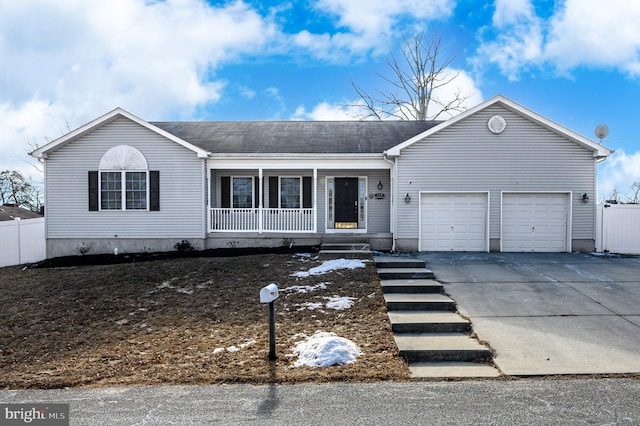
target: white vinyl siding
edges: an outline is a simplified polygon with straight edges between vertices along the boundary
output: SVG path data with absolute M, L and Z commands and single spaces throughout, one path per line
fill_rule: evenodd
M 595 199 L 595 176 L 596 166 L 592 151 L 583 147 L 548 129 L 502 106 L 493 105 L 432 135 L 426 140 L 417 142 L 403 150 L 397 160 L 397 187 L 399 196 L 409 193 L 412 199 L 411 203 L 398 202 L 397 238 L 418 240 L 419 224 L 418 195 L 421 191 L 434 192 L 490 192 L 489 239 L 500 240 L 500 205 L 501 191 L 524 192 L 573 192 L 572 228 L 571 233 L 573 239 L 595 239 L 595 206 L 594 202 L 582 203 L 581 196 L 586 192 L 591 200 Z M 502 115 L 506 121 L 506 129 L 501 134 L 492 134 L 487 127 L 487 120 L 494 115 Z
M 204 234 L 204 218 L 203 193 L 204 188 L 203 159 L 198 159 L 195 153 L 125 118 L 119 118 L 96 130 L 64 145 L 50 153 L 46 163 L 46 178 L 47 238 L 174 238 L 179 239 L 202 238 Z M 147 212 L 133 211 L 88 211 L 87 171 L 98 170 L 102 156 L 111 148 L 123 144 L 132 146 L 141 152 L 147 160 L 149 170 L 160 170 L 160 211 Z
M 420 251 L 487 251 L 487 236 L 486 232 L 487 222 L 488 199 L 486 193 L 422 193 L 420 197 L 420 212 L 421 218 L 420 241 Z

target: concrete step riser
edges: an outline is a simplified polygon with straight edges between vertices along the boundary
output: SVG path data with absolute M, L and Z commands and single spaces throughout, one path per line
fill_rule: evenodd
M 397 334 L 406 333 L 448 333 L 453 332 L 466 333 L 471 331 L 470 323 L 466 322 L 462 322 L 458 323 L 398 323 L 392 324 L 392 332 Z
M 409 363 L 416 362 L 482 362 L 491 360 L 491 354 L 489 350 L 434 350 L 430 351 L 422 350 L 401 350 L 399 354 L 403 358 Z
M 382 261 L 376 260 L 376 267 L 381 269 L 388 268 L 426 268 L 426 262 L 418 260 L 412 260 L 400 261 Z
M 389 294 L 395 293 L 418 294 L 438 294 L 443 292 L 443 285 L 421 286 L 416 286 L 409 284 L 405 286 L 385 286 L 384 282 L 382 282 L 382 289 L 384 293 Z
M 437 301 L 431 302 L 387 302 L 387 311 L 400 310 L 425 311 L 447 311 L 454 312 L 456 309 L 454 302 Z
M 432 271 L 418 272 L 399 272 L 401 271 L 395 272 L 386 272 L 383 270 L 378 270 L 378 275 L 381 280 L 390 279 L 405 279 L 409 280 L 414 279 L 434 279 L 434 275 Z

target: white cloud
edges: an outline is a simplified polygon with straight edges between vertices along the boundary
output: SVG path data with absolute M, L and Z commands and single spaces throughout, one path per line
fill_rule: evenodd
M 496 8 L 493 18 L 493 27 L 498 33 L 495 40 L 481 45 L 478 51 L 481 58 L 490 62 L 497 64 L 501 71 L 511 80 L 516 80 L 519 74 L 532 62 L 536 63 L 541 56 L 543 35 L 542 30 L 542 20 L 536 16 L 530 0 L 496 0 Z
M 360 107 L 344 104 L 340 104 L 324 102 L 316 105 L 311 111 L 307 111 L 303 105 L 298 106 L 294 114 L 291 118 L 293 120 L 330 121 L 345 121 L 358 119 L 361 112 Z
M 612 0 L 605 2 L 598 0 L 566 0 L 561 7 L 556 8 L 548 19 L 544 19 L 537 15 L 531 0 L 496 0 L 492 28 L 485 28 L 483 37 L 487 40 L 478 50 L 478 57 L 475 62 L 486 61 L 497 64 L 503 74 L 515 81 L 521 73 L 532 67 L 549 65 L 564 74 L 577 67 L 584 65 L 608 68 L 613 67 L 635 76 L 640 76 L 640 28 L 637 24 L 640 20 L 640 3 L 623 0 Z
M 455 8 L 455 0 L 432 0 L 425 2 L 410 0 L 317 0 L 313 6 L 320 12 L 335 17 L 335 26 L 339 31 L 332 34 L 327 33 L 317 34 L 304 30 L 292 37 L 294 44 L 307 50 L 316 57 L 327 60 L 341 60 L 358 53 L 362 54 L 372 50 L 378 53 L 383 53 L 387 51 L 387 46 L 383 41 L 397 30 L 398 21 L 403 18 L 418 21 L 424 26 L 424 21 L 447 18 L 452 14 Z
M 568 69 L 583 64 L 608 67 L 612 66 L 635 75 L 640 75 L 638 68 L 640 64 L 640 25 L 640 2 L 623 0 L 610 0 L 606 1 L 594 0 L 567 0 L 564 6 L 552 19 L 546 53 L 547 60 L 553 61 L 562 69 Z
M 617 149 L 599 168 L 598 201 L 602 200 L 612 193 L 614 189 L 623 194 L 629 194 L 631 185 L 636 182 L 640 182 L 640 151 L 628 154 L 622 149 Z
M 353 101 L 346 101 L 342 103 L 334 103 L 322 102 L 314 106 L 309 112 L 304 105 L 299 105 L 291 119 L 296 120 L 329 121 L 333 121 L 352 120 L 361 118 L 365 116 L 366 112 L 364 104 L 360 99 Z M 443 74 L 450 75 L 458 74 L 450 83 L 434 91 L 433 97 L 441 104 L 447 104 L 459 96 L 466 98 L 461 106 L 463 110 L 470 108 L 482 102 L 482 93 L 469 74 L 462 70 L 445 69 Z M 451 111 L 441 115 L 438 119 L 447 119 L 457 115 L 460 111 Z M 438 111 L 438 106 L 434 103 L 429 109 L 429 116 L 434 116 Z
M 0 74 L 0 150 L 3 154 L 1 168 L 26 170 L 30 166 L 19 166 L 30 159 L 25 154 L 29 143 L 43 143 L 45 137 L 56 138 L 66 131 L 65 121 L 74 128 L 118 106 L 150 119 L 161 119 L 179 114 L 189 116 L 200 107 L 219 100 L 227 83 L 215 78 L 215 71 L 222 65 L 243 55 L 262 51 L 277 32 L 273 24 L 241 1 L 214 7 L 201 0 L 169 0 L 158 2 L 143 2 L 135 0 L 116 0 L 89 3 L 83 0 L 54 0 L 43 2 L 36 0 L 0 0 L 0 64 L 12 64 Z
M 482 102 L 483 99 L 481 91 L 476 85 L 475 81 L 465 70 L 444 69 L 444 75 L 454 75 L 458 73 L 456 77 L 448 84 L 439 88 L 434 91 L 434 98 L 437 99 L 440 105 L 446 105 L 458 97 L 466 98 L 462 104 L 462 108 L 466 110 Z M 460 113 L 460 111 L 452 111 L 437 118 L 444 119 L 450 118 Z M 437 112 L 437 105 L 433 104 L 428 111 L 429 116 L 434 116 Z
M 399 17 L 408 16 L 419 19 L 435 19 L 449 16 L 453 11 L 456 3 L 452 0 L 434 0 L 420 2 L 412 0 L 318 0 L 315 6 L 318 10 L 337 16 L 338 27 L 344 27 L 355 33 L 368 35 L 388 33 Z

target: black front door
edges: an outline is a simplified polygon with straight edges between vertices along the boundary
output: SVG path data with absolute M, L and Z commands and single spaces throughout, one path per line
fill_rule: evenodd
M 358 224 L 358 178 L 335 178 L 335 196 L 336 200 L 335 209 L 335 216 L 336 228 L 344 227 L 347 228 L 357 228 Z

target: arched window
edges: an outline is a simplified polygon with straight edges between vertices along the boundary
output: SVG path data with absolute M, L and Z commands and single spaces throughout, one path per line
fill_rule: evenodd
M 102 157 L 97 172 L 89 172 L 89 210 L 159 210 L 159 172 L 149 171 L 147 161 L 140 151 L 128 145 L 118 145 L 108 150 Z

